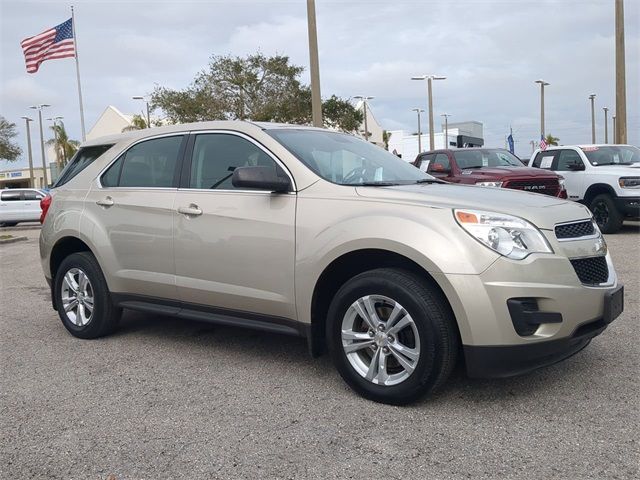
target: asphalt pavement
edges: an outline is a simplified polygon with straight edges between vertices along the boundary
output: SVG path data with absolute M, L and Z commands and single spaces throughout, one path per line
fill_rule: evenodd
M 518 378 L 485 381 L 468 379 L 460 369 L 439 394 L 409 407 L 394 407 L 365 401 L 345 386 L 327 356 L 312 360 L 302 339 L 136 313 L 126 312 L 116 335 L 86 342 L 69 336 L 53 310 L 38 258 L 38 230 L 20 230 L 30 240 L 0 246 L 0 479 L 22 479 L 131 479 L 384 478 L 473 479 L 628 479 L 640 477 L 640 333 L 640 223 L 628 223 L 621 233 L 606 237 L 619 276 L 626 289 L 625 313 L 583 351 L 561 363 Z

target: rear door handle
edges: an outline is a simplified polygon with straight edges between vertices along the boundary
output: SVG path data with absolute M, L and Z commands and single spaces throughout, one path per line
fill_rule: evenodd
M 100 206 L 107 207 L 113 206 L 114 204 L 114 202 L 110 196 L 107 196 L 107 197 L 101 200 L 96 201 L 96 204 Z
M 201 209 L 197 205 L 192 203 L 187 207 L 179 207 L 177 211 L 181 214 L 188 216 L 198 216 L 202 214 L 203 213 Z

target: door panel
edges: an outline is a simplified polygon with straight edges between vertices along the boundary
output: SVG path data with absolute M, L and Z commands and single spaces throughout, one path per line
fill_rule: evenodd
M 185 302 L 259 313 L 295 319 L 294 281 L 295 231 L 294 227 L 296 196 L 292 194 L 271 194 L 266 192 L 198 191 L 185 189 L 177 192 L 176 207 L 198 208 L 203 213 L 197 216 L 175 212 L 175 247 L 176 279 L 180 299 Z
M 552 164 L 552 170 L 565 178 L 565 189 L 570 200 L 580 200 L 583 196 L 584 170 L 573 170 L 568 167 L 575 164 L 584 166 L 584 163 L 579 154 L 573 150 L 560 150 Z

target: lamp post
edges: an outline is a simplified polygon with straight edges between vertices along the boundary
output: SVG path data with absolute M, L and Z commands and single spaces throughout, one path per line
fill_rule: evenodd
M 353 97 L 353 98 L 357 99 L 362 100 L 363 104 L 364 129 L 364 136 L 366 141 L 368 142 L 369 140 L 369 135 L 367 117 L 367 101 L 376 98 L 372 96 L 368 96 L 358 95 Z
M 447 149 L 449 148 L 448 133 L 448 118 L 450 115 L 445 113 L 445 114 L 440 115 L 445 118 L 445 147 L 443 148 Z
M 410 78 L 413 80 L 427 80 L 428 100 L 429 129 L 430 146 L 430 150 L 434 150 L 434 139 L 433 116 L 433 110 L 432 87 L 432 80 L 444 80 L 447 78 L 445 76 L 431 75 L 423 75 L 421 76 L 414 76 Z
M 57 126 L 57 121 L 65 118 L 61 116 L 57 116 L 55 117 L 48 118 L 45 120 L 53 122 L 54 140 L 55 141 L 54 148 L 56 155 L 56 162 L 58 165 L 58 167 L 62 167 L 66 159 L 64 155 L 64 151 L 58 152 L 59 145 L 58 144 L 58 133 L 55 127 Z M 61 153 L 60 157 L 59 158 L 58 153 Z
M 615 0 L 615 39 L 616 101 L 615 108 L 618 126 L 617 134 L 614 133 L 614 143 L 623 144 L 627 144 L 627 125 L 626 102 L 626 83 L 625 50 L 624 17 L 624 9 L 623 0 Z
M 37 105 L 31 106 L 28 108 L 38 110 L 39 124 L 40 137 L 41 143 L 41 151 L 43 171 L 43 187 L 48 187 L 48 180 L 46 160 L 45 156 L 44 141 L 43 129 L 42 122 L 42 109 L 52 106 L 48 104 L 39 104 Z
M 418 131 L 417 129 L 418 137 L 418 153 L 422 153 L 421 138 L 422 133 L 421 130 L 421 113 L 424 112 L 424 109 L 417 108 L 413 108 L 412 111 L 415 111 L 417 114 L 417 125 Z
M 29 117 L 25 116 L 20 117 L 25 120 L 26 127 L 27 141 L 28 156 L 29 164 L 30 184 L 30 188 L 36 188 L 34 180 L 33 167 L 32 147 L 31 143 L 30 126 L 30 122 L 34 121 Z
M 147 99 L 143 96 L 133 96 L 132 99 L 137 100 L 141 100 L 145 103 L 146 109 L 146 114 L 147 128 L 151 128 L 150 121 L 150 116 L 149 103 Z
M 545 121 L 544 92 L 544 87 L 549 85 L 551 84 L 547 82 L 541 79 L 534 82 L 540 84 L 541 90 L 541 94 L 540 98 L 541 102 L 541 138 L 544 138 L 545 134 Z
M 592 126 L 591 124 L 592 136 L 592 144 L 596 144 L 595 123 L 595 107 L 594 100 L 596 96 L 595 94 L 591 94 L 589 97 L 591 104 L 591 120 Z
M 618 138 L 616 124 L 616 115 L 612 115 L 613 127 L 613 135 L 614 143 L 616 143 L 616 139 Z
M 608 107 L 603 107 L 604 115 L 604 143 L 608 145 Z
M 313 126 L 321 128 L 323 126 L 321 93 L 320 88 L 319 66 L 318 53 L 317 34 L 315 4 L 315 0 L 307 0 L 307 12 L 308 34 L 310 65 L 310 77 L 312 100 L 312 118 Z

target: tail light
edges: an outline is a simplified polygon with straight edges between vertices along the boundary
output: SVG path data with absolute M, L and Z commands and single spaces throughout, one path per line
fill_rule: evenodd
M 41 210 L 42 210 L 40 218 L 40 223 L 43 224 L 49 208 L 51 204 L 52 200 L 51 194 L 47 194 L 44 198 L 41 199 L 40 204 Z

